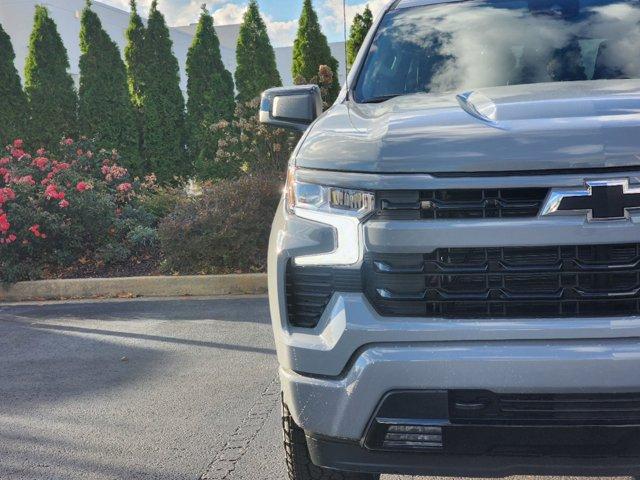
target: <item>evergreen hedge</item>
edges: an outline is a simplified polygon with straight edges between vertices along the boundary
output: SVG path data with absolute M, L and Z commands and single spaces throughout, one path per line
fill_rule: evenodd
M 234 85 L 231 73 L 227 71 L 222 61 L 219 42 L 212 17 L 204 5 L 193 42 L 188 52 L 186 68 L 188 77 L 187 127 L 189 136 L 189 147 L 192 157 L 195 162 L 195 171 L 198 176 L 206 178 L 210 176 L 210 166 L 214 164 L 218 140 L 209 127 L 222 120 L 231 121 L 235 107 L 234 96 Z
M 256 0 L 251 0 L 247 10 L 244 15 L 240 29 L 236 52 L 237 66 L 235 74 L 235 82 L 238 93 L 237 100 L 242 103 L 251 101 L 260 96 L 263 91 L 269 88 L 282 86 L 282 81 L 276 63 L 275 54 L 268 35 L 266 25 L 260 14 L 258 5 Z
M 145 26 L 137 10 L 136 0 L 131 0 L 130 3 L 131 12 L 129 24 L 126 33 L 126 37 L 127 43 L 125 47 L 125 57 L 129 88 L 131 99 L 134 105 L 138 107 L 142 106 L 143 78 L 143 74 L 145 66 L 144 57 L 144 46 Z
M 347 44 L 347 64 L 349 68 L 351 68 L 364 41 L 373 23 L 373 16 L 368 4 L 362 14 L 358 13 L 354 18 L 350 31 L 350 35 Z
M 33 145 L 50 149 L 56 149 L 62 137 L 75 135 L 77 128 L 77 98 L 73 79 L 68 72 L 69 64 L 67 53 L 54 21 L 50 18 L 46 6 L 36 5 L 33 30 L 30 37 L 28 54 L 25 66 L 25 91 L 29 105 L 29 126 L 28 138 Z
M 98 15 L 90 9 L 92 3 L 88 2 L 82 13 L 80 39 L 81 55 L 80 59 L 79 118 L 79 129 L 81 134 L 94 139 L 98 148 L 117 149 L 123 160 L 124 165 L 136 173 L 142 173 L 139 163 L 138 136 L 134 113 L 128 90 L 126 69 L 117 46 L 103 29 Z
M 303 8 L 293 49 L 293 63 L 292 72 L 295 83 L 308 82 L 318 74 L 320 66 L 325 65 L 331 69 L 333 74 L 332 82 L 328 90 L 328 96 L 324 99 L 327 104 L 333 103 L 339 94 L 340 88 L 338 73 L 339 65 L 337 60 L 333 57 L 326 37 L 323 33 L 311 0 L 304 0 Z
M 22 89 L 20 78 L 18 73 L 14 65 L 15 54 L 9 37 L 0 24 L 0 148 L 11 143 L 15 139 L 24 135 L 27 122 L 27 104 L 26 97 Z
M 183 95 L 180 86 L 179 67 L 178 62 L 172 51 L 172 40 L 164 17 L 158 9 L 158 0 L 153 0 L 145 33 L 141 55 L 145 67 L 141 69 L 142 109 L 142 152 L 145 163 L 149 170 L 155 172 L 159 181 L 164 183 L 173 181 L 176 177 L 185 177 L 191 173 L 185 150 L 185 107 Z

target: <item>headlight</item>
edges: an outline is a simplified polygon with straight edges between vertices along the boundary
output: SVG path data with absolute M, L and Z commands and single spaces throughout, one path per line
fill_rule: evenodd
M 295 178 L 295 169 L 291 168 L 288 175 L 287 184 L 287 207 L 289 212 L 296 214 L 298 209 L 321 211 L 337 215 L 348 215 L 363 218 L 374 210 L 375 202 L 375 197 L 373 193 L 360 190 L 347 189 L 338 187 L 325 186 L 317 184 L 300 182 Z
M 334 230 L 334 250 L 330 252 L 296 257 L 293 261 L 298 265 L 351 265 L 359 263 L 362 258 L 363 248 L 361 222 L 375 209 L 375 196 L 372 192 L 301 182 L 297 181 L 295 169 L 291 168 L 288 174 L 286 193 L 287 210 L 296 216 L 332 226 Z

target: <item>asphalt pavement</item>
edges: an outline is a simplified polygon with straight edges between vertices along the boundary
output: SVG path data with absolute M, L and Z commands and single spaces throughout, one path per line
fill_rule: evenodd
M 153 300 L 114 300 L 11 305 L 0 305 L 0 480 L 143 480 L 150 479 L 183 480 L 285 480 L 279 416 L 279 387 L 276 376 L 277 366 L 265 297 L 232 297 Z M 403 480 L 410 477 L 385 476 L 384 480 Z

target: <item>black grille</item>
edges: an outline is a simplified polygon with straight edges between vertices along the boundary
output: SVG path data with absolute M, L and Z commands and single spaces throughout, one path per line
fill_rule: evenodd
M 378 205 L 376 218 L 386 220 L 445 219 L 516 218 L 521 217 L 536 217 L 549 190 L 545 188 L 514 188 L 512 189 L 480 189 L 446 190 L 402 191 L 382 191 L 377 193 Z
M 636 244 L 541 247 L 469 248 L 440 249 L 428 254 L 370 254 L 365 261 L 365 292 L 379 313 L 390 316 L 435 316 L 449 318 L 509 317 L 514 318 L 539 317 L 579 317 L 600 315 L 613 316 L 640 314 L 640 245 Z
M 346 269 L 323 267 L 311 267 L 295 266 L 290 262 L 287 267 L 286 278 L 287 313 L 290 324 L 297 327 L 314 328 L 318 323 L 334 292 L 347 292 L 362 291 L 361 271 L 357 269 Z
M 640 425 L 640 393 L 598 394 L 497 394 L 486 391 L 462 391 L 450 391 L 449 398 L 450 419 L 452 423 L 529 424 L 543 423 L 548 424 L 614 425 L 618 424 L 633 425 Z

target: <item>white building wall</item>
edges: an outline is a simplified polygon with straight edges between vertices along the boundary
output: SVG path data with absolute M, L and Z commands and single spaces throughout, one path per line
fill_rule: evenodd
M 55 22 L 68 52 L 70 65 L 70 72 L 77 82 L 79 78 L 79 65 L 80 51 L 79 47 L 80 13 L 85 4 L 85 0 L 0 0 L 0 23 L 11 38 L 16 55 L 16 69 L 23 75 L 29 37 L 32 29 L 35 6 L 41 4 L 46 6 Z M 93 9 L 99 16 L 105 29 L 123 52 L 126 42 L 125 34 L 129 21 L 129 13 L 125 11 L 94 1 Z M 181 89 L 186 92 L 186 57 L 195 32 L 195 25 L 170 29 L 174 52 L 180 64 Z M 222 59 L 227 69 L 233 73 L 236 67 L 235 46 L 239 29 L 239 25 L 216 26 L 220 38 Z M 292 58 L 292 47 L 275 48 L 277 64 L 284 84 L 289 86 L 293 83 L 291 74 Z M 344 42 L 331 44 L 332 52 L 342 65 L 344 65 Z M 339 73 L 340 80 L 344 81 L 344 67 Z

